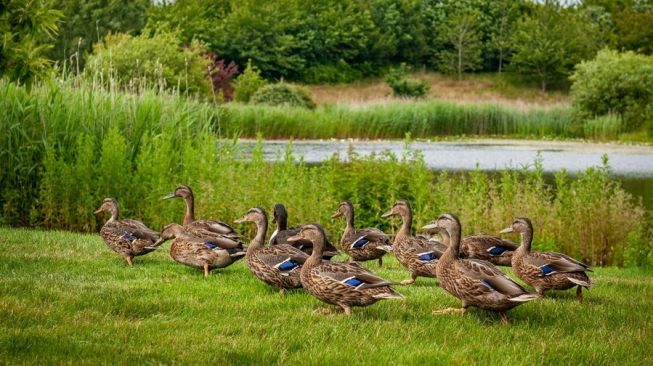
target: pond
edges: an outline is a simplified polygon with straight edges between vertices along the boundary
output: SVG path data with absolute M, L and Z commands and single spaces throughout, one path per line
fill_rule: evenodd
M 420 150 L 424 156 L 426 165 L 433 170 L 444 170 L 465 171 L 477 168 L 486 171 L 494 171 L 506 168 L 518 168 L 532 165 L 539 153 L 544 170 L 549 175 L 563 168 L 573 174 L 601 164 L 603 155 L 607 154 L 616 179 L 620 180 L 625 189 L 636 196 L 641 197 L 648 210 L 653 210 L 653 146 L 616 144 L 612 143 L 588 143 L 559 141 L 501 140 L 474 140 L 435 142 L 414 142 L 410 144 L 411 149 Z M 297 157 L 302 156 L 307 163 L 320 163 L 337 153 L 342 160 L 346 159 L 349 148 L 361 155 L 381 152 L 386 150 L 400 156 L 406 147 L 403 141 L 314 140 L 316 141 L 293 141 L 293 152 Z M 288 141 L 282 140 L 264 141 L 263 148 L 265 160 L 275 160 L 286 148 Z M 255 145 L 255 141 L 245 140 L 241 144 L 243 153 L 247 155 Z

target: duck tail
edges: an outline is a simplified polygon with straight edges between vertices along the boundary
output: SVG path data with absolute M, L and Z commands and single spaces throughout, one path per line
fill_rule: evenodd
M 589 288 L 594 284 L 590 281 L 585 281 L 577 279 L 571 277 L 567 277 L 568 280 L 573 283 L 579 286 L 587 288 Z
M 391 289 L 388 290 L 390 291 L 373 295 L 374 298 L 379 299 L 405 299 L 404 295 L 401 294 Z
M 537 294 L 527 293 L 509 299 L 510 301 L 515 302 L 526 302 L 538 299 L 541 297 Z

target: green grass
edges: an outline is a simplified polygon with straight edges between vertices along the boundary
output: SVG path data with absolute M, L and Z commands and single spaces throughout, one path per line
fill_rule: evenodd
M 353 316 L 315 314 L 314 309 L 324 306 L 302 290 L 292 291 L 284 298 L 251 276 L 242 261 L 205 279 L 200 271 L 172 262 L 167 253 L 168 247 L 136 260 L 134 268 L 128 268 L 122 259 L 105 246 L 98 235 L 1 228 L 0 236 L 0 364 L 172 364 L 382 364 L 652 364 L 653 270 L 599 268 L 591 275 L 598 285 L 587 294 L 585 304 L 576 303 L 572 292 L 555 293 L 553 297 L 523 305 L 508 313 L 512 324 L 503 327 L 496 317 L 475 309 L 463 317 L 455 315 L 432 316 L 431 310 L 460 305 L 458 301 L 436 286 L 434 280 L 420 279 L 412 287 L 397 287 L 407 300 L 381 302 L 366 308 L 355 308 Z M 373 264 L 367 265 L 385 278 L 396 281 L 405 278 L 406 273 L 394 259 L 389 259 L 381 271 Z

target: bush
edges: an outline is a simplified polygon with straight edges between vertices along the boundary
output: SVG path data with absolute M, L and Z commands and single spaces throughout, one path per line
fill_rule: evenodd
M 407 76 L 408 70 L 405 64 L 402 63 L 398 68 L 391 68 L 385 77 L 386 81 L 393 91 L 393 96 L 404 97 L 424 97 L 431 87 L 427 82 L 419 80 L 408 79 Z
M 309 84 L 334 83 L 347 83 L 362 79 L 366 73 L 348 64 L 343 60 L 339 60 L 338 62 L 331 64 L 317 65 L 309 67 L 305 70 L 302 77 L 303 81 Z
M 176 33 L 160 32 L 153 34 L 145 33 L 136 37 L 120 33 L 107 35 L 103 41 L 94 46 L 94 53 L 88 58 L 85 73 L 88 77 L 100 80 L 105 86 L 115 82 L 120 88 L 138 88 L 142 89 L 155 85 L 160 89 L 175 90 L 185 93 L 207 96 L 212 95 L 212 85 L 206 76 L 212 62 L 208 59 L 202 56 L 201 46 L 194 41 L 190 47 L 184 47 Z
M 255 104 L 262 104 L 276 106 L 284 106 L 301 107 L 310 109 L 314 109 L 316 106 L 307 91 L 301 88 L 287 84 L 282 82 L 282 83 L 273 84 L 262 87 L 251 97 L 251 102 Z
M 574 100 L 574 107 L 578 120 L 587 119 L 612 113 L 618 115 L 623 120 L 623 127 L 626 132 L 636 131 L 653 118 L 653 57 L 641 55 L 632 52 L 620 53 L 610 50 L 602 50 L 593 60 L 580 63 L 571 77 L 573 84 L 571 90 Z
M 243 73 L 236 79 L 234 99 L 239 102 L 243 102 L 245 103 L 249 102 L 252 97 L 259 89 L 268 83 L 260 76 L 260 70 L 251 64 L 251 60 L 248 60 L 247 65 Z

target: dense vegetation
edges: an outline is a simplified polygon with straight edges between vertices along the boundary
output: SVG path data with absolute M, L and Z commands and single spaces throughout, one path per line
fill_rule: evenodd
M 0 360 L 14 364 L 173 364 L 206 363 L 334 365 L 345 363 L 353 365 L 398 364 L 570 364 L 585 365 L 608 364 L 652 364 L 653 356 L 650 352 L 652 313 L 644 310 L 653 307 L 653 271 L 642 269 L 597 268 L 590 275 L 599 284 L 589 292 L 583 305 L 576 303 L 572 292 L 555 294 L 551 298 L 528 303 L 509 312 L 511 326 L 501 326 L 492 314 L 471 308 L 464 317 L 453 315 L 432 316 L 432 310 L 460 305 L 458 301 L 436 286 L 433 279 L 418 279 L 417 285 L 396 287 L 407 297 L 405 301 L 385 301 L 364 309 L 354 308 L 353 316 L 316 314 L 315 310 L 324 306 L 302 290 L 290 291 L 284 298 L 252 276 L 241 261 L 206 278 L 197 270 L 173 262 L 168 255 L 168 243 L 163 249 L 136 259 L 134 267 L 130 268 L 95 235 L 2 228 L 0 232 L 0 275 L 4 284 L 0 288 Z M 381 270 L 371 265 L 372 270 L 393 281 L 404 279 L 407 272 L 392 258 L 387 258 Z
M 341 224 L 328 218 L 342 198 L 357 203 L 360 225 L 375 225 L 391 231 L 395 227 L 378 216 L 398 198 L 411 199 L 416 210 L 417 226 L 444 211 L 455 211 L 461 215 L 466 233 L 481 231 L 495 232 L 515 217 L 525 215 L 533 217 L 537 230 L 537 242 L 549 249 L 562 250 L 594 264 L 647 264 L 651 257 L 649 226 L 642 208 L 611 179 L 608 165 L 592 168 L 573 180 L 564 171 L 557 173 L 555 188 L 545 184 L 538 162 L 530 169 L 506 170 L 496 177 L 478 171 L 461 175 L 435 174 L 426 168 L 419 152 L 408 150 L 404 156 L 383 155 L 364 158 L 351 155 L 348 163 L 342 164 L 336 160 L 314 167 L 295 163 L 290 145 L 286 155 L 274 163 L 263 162 L 260 148 L 249 159 L 240 156 L 236 142 L 223 141 L 216 149 L 214 132 L 224 130 L 221 114 L 212 105 L 188 101 L 181 97 L 146 95 L 109 94 L 100 89 L 77 89 L 64 85 L 34 86 L 31 91 L 3 82 L 0 86 L 0 128 L 10 132 L 2 135 L 2 193 L 3 222 L 14 225 L 33 225 L 56 229 L 95 231 L 99 222 L 92 213 L 103 197 L 116 196 L 122 205 L 125 215 L 139 217 L 155 228 L 179 219 L 182 209 L 179 202 L 173 203 L 159 199 L 181 182 L 197 188 L 199 215 L 232 220 L 253 205 L 270 207 L 277 202 L 286 202 L 294 220 L 323 222 L 331 232 L 338 232 Z

